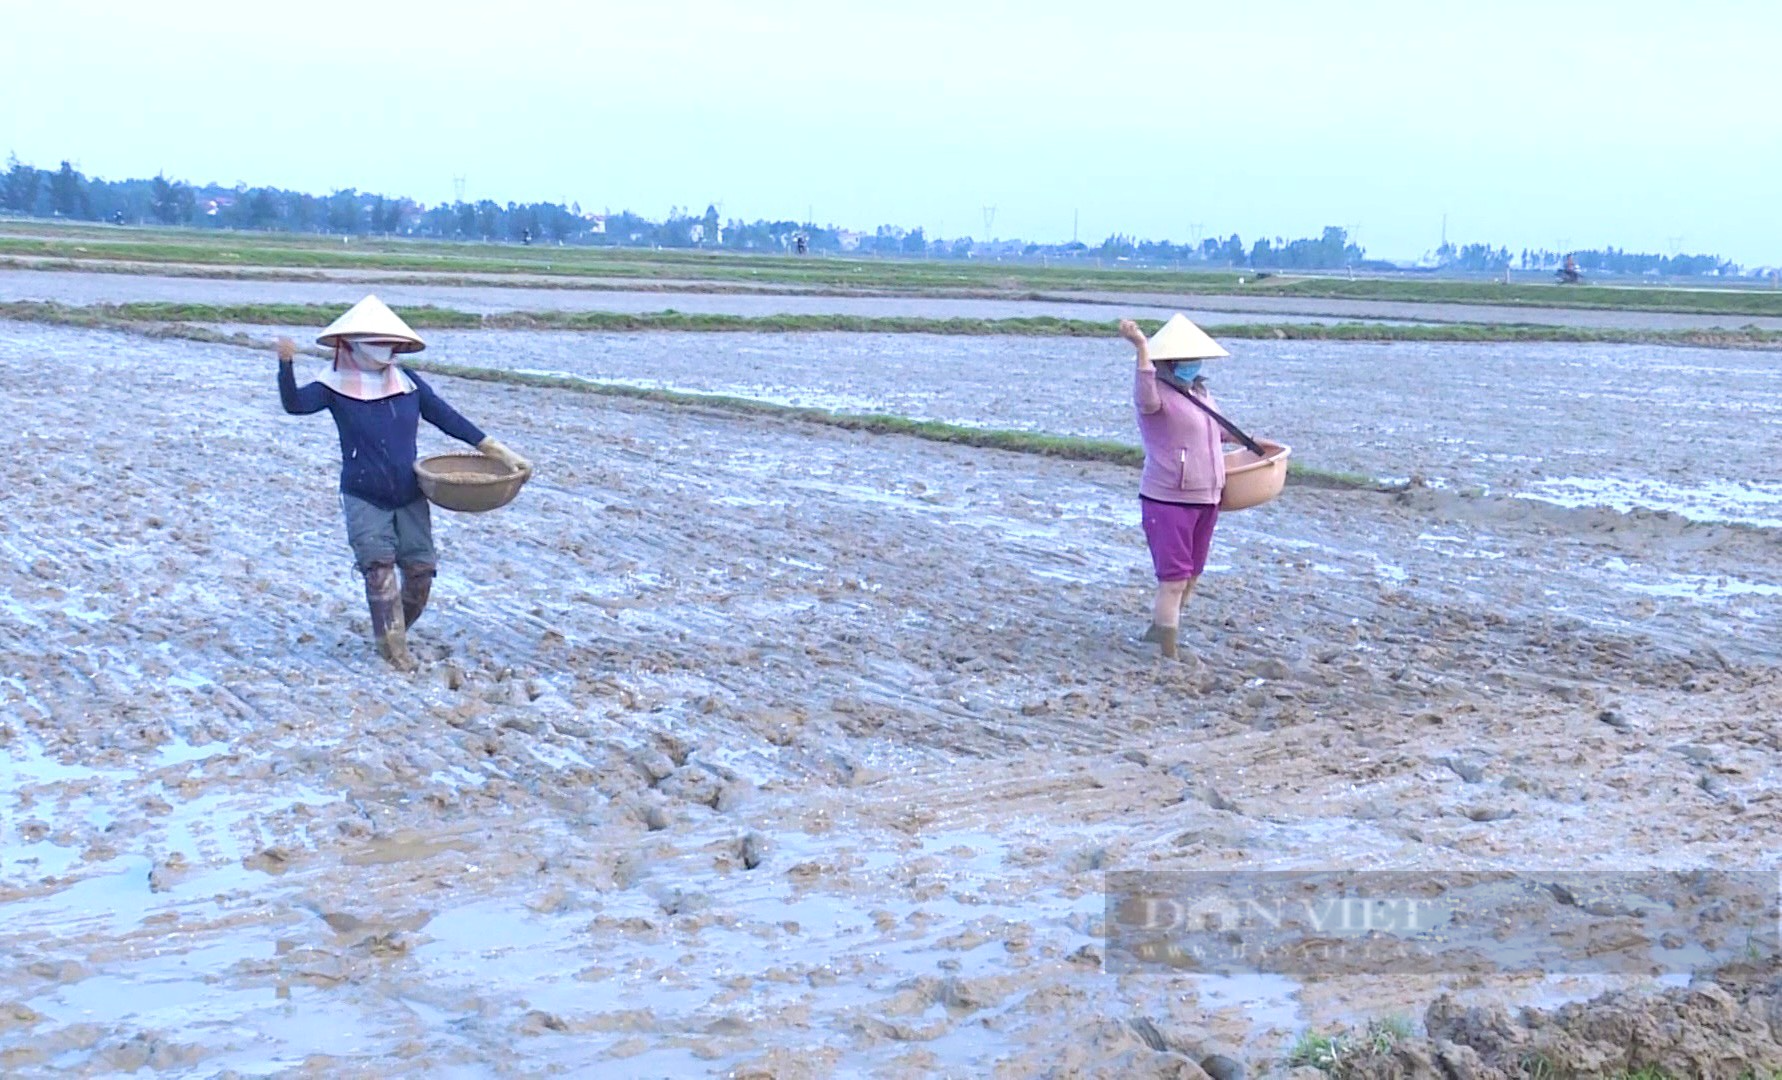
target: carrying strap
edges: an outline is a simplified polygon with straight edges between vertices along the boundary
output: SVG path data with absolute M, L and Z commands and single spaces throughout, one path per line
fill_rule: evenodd
M 1260 458 L 1267 458 L 1267 452 L 1254 440 L 1221 415 L 1209 405 L 1191 392 L 1189 385 L 1176 378 L 1173 373 L 1167 374 L 1161 369 L 1157 369 L 1156 376 L 1158 380 L 1184 396 L 1194 405 L 1204 412 L 1249 450 Z

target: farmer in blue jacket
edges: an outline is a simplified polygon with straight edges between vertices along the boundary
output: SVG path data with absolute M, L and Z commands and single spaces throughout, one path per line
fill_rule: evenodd
M 382 657 L 399 670 L 414 670 L 406 642 L 406 629 L 422 615 L 438 562 L 432 540 L 429 503 L 420 491 L 414 470 L 418 425 L 421 419 L 514 469 L 529 470 L 530 464 L 461 416 L 418 376 L 394 364 L 394 355 L 423 350 L 424 342 L 376 296 L 368 296 L 329 326 L 317 343 L 334 348 L 333 360 L 311 383 L 298 387 L 292 368 L 296 347 L 288 338 L 278 342 L 280 400 L 287 413 L 301 415 L 330 410 L 338 429 L 342 457 L 340 490 L 349 543 L 364 579 L 374 640 Z

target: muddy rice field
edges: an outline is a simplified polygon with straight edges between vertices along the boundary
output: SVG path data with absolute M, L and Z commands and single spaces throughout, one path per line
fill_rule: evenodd
M 352 304 L 370 287 L 393 305 L 430 305 L 486 314 L 513 311 L 605 311 L 640 313 L 672 309 L 688 313 L 752 316 L 821 314 L 991 319 L 1045 316 L 1080 319 L 1165 318 L 1179 309 L 1203 324 L 1356 321 L 1392 324 L 1460 323 L 1515 324 L 1666 331 L 1754 328 L 1782 331 L 1782 317 L 1458 303 L 1436 303 L 1283 296 L 1259 292 L 1239 295 L 1063 292 L 1019 299 L 896 295 L 868 289 L 827 291 L 783 283 L 712 282 L 655 279 L 645 287 L 634 279 L 442 274 L 368 270 L 236 270 L 237 278 L 219 279 L 214 267 L 92 263 L 84 270 L 17 269 L 31 260 L 0 262 L 0 301 L 55 301 L 78 304 L 141 302 Z
M 1782 527 L 1782 482 L 1747 475 L 1755 430 L 1782 413 L 1782 363 L 1770 352 L 1635 345 L 1399 343 L 1354 344 L 1313 341 L 1243 341 L 1232 344 L 1235 359 L 1212 362 L 1204 371 L 1227 416 L 1255 434 L 1288 442 L 1302 461 L 1342 472 L 1575 505 L 1667 510 L 1698 518 Z M 881 412 L 974 426 L 1065 434 L 1134 443 L 1130 349 L 1114 340 L 876 334 L 638 333 L 431 331 L 427 356 L 441 362 L 636 386 L 726 395 L 849 412 Z M 216 329 L 258 338 L 313 330 L 230 325 Z
M 608 287 L 579 289 L 550 286 L 548 281 L 531 288 L 511 281 L 468 285 L 400 282 L 224 280 L 144 274 L 0 270 L 0 301 L 54 301 L 79 304 L 146 302 L 233 304 L 274 303 L 352 304 L 372 288 L 391 305 L 430 305 L 483 314 L 517 311 L 596 311 L 644 313 L 671 309 L 686 313 L 748 316 L 832 314 L 853 316 L 997 319 L 1045 316 L 1110 321 L 1126 316 L 1165 319 L 1176 309 L 1158 304 L 1119 308 L 1094 300 L 1011 300 L 937 297 L 808 295 L 796 292 L 669 292 Z M 1255 322 L 1254 316 L 1197 305 L 1193 318 L 1208 322 Z M 1314 314 L 1283 314 L 1269 321 L 1314 322 L 1323 318 Z
M 1778 825 L 1778 488 L 1751 463 L 1782 394 L 1769 355 L 1658 349 L 1243 343 L 1213 382 L 1234 415 L 1321 465 L 1420 481 L 1392 493 L 1290 487 L 1277 503 L 1224 518 L 1174 664 L 1139 643 L 1151 587 L 1132 470 L 590 394 L 436 377 L 432 384 L 462 412 L 538 464 L 517 502 L 491 515 L 434 514 L 442 574 L 411 642 L 422 670 L 397 676 L 375 657 L 334 494 L 339 448 L 327 418 L 282 415 L 269 351 L 0 322 L 0 401 L 17 433 L 0 471 L 0 1073 L 223 1075 L 1272 1076 L 1305 1031 L 1407 1017 L 1403 1075 L 1515 1076 L 1533 1046 L 1595 1076 L 1646 1063 L 1707 1077 L 1782 1065 L 1782 999 L 1767 975 L 1309 974 L 1172 975 L 1105 971 L 1104 872 L 1122 869 L 1588 870 L 1770 869 Z M 1126 439 L 1130 353 L 1111 343 L 847 336 L 468 333 L 430 334 L 432 359 Z

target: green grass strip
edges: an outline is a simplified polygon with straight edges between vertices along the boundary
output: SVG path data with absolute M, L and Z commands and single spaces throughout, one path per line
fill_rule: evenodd
M 571 376 L 533 374 L 479 367 L 426 362 L 404 364 L 425 373 L 469 380 L 600 395 L 685 407 L 703 407 L 726 412 L 788 420 L 874 434 L 901 435 L 930 441 L 1080 461 L 1110 462 L 1135 467 L 1143 466 L 1143 449 L 1114 441 L 1003 429 L 989 429 L 886 414 L 841 412 L 811 407 L 785 405 L 756 399 L 631 386 Z M 1376 479 L 1358 474 L 1318 468 L 1289 459 L 1289 478 L 1298 485 L 1343 490 L 1391 490 Z
M 1235 324 L 1205 326 L 1210 335 L 1232 339 L 1265 339 L 1357 342 L 1644 344 L 1677 347 L 1740 349 L 1768 349 L 1782 347 L 1782 332 L 1757 328 L 1658 330 L 1564 326 L 1517 323 L 1443 323 L 1414 325 L 1352 322 L 1329 323 Z
M 791 314 L 752 316 L 665 311 L 644 313 L 547 311 L 480 314 L 430 306 L 405 307 L 401 315 L 416 328 L 613 332 L 683 331 L 698 332 L 931 334 L 949 336 L 1114 337 L 1115 320 L 1097 321 L 1041 316 L 993 319 Z M 1356 342 L 1645 344 L 1705 348 L 1768 349 L 1782 347 L 1782 332 L 1749 328 L 1722 330 L 1638 330 L 1522 324 L 1445 323 L 1422 325 L 1338 322 L 1334 323 L 1256 323 L 1209 325 L 1208 333 L 1228 339 Z M 72 306 L 48 301 L 0 302 L 0 318 L 68 325 L 109 326 L 132 323 L 187 322 L 322 327 L 346 310 L 348 305 L 274 304 L 218 305 L 154 302 Z M 1159 322 L 1139 319 L 1140 327 L 1154 332 Z
M 161 302 L 134 302 L 117 304 L 67 305 L 54 302 L 21 301 L 0 303 L 0 318 L 78 326 L 168 322 L 241 323 L 265 325 L 325 326 L 347 310 L 350 305 L 266 304 L 217 305 Z M 430 307 L 405 308 L 404 317 L 412 326 L 475 329 L 482 325 L 479 315 Z
M 802 333 L 812 332 L 919 333 L 959 336 L 1113 337 L 1118 323 L 1040 317 L 989 319 L 787 314 L 752 316 L 664 311 L 647 313 L 551 311 L 480 314 L 428 306 L 404 307 L 399 314 L 416 329 L 434 328 L 606 332 L 668 331 Z M 350 305 L 272 304 L 211 305 L 190 303 L 142 302 L 74 306 L 52 302 L 20 301 L 0 303 L 0 318 L 71 325 L 113 325 L 121 323 L 185 322 L 323 327 L 345 312 Z
M 1633 284 L 1602 285 L 1506 284 L 1500 282 L 1389 278 L 1358 278 L 1352 281 L 1337 277 L 1309 276 L 1266 280 L 1235 291 L 1249 294 L 1312 298 L 1460 304 L 1725 315 L 1782 316 L 1782 292 L 1729 286 L 1686 288 Z

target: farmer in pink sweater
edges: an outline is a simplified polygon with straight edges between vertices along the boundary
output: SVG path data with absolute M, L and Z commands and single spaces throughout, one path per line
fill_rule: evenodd
M 1145 458 L 1140 485 L 1142 521 L 1158 582 L 1151 626 L 1142 639 L 1159 644 L 1162 657 L 1176 658 L 1181 612 L 1206 564 L 1225 481 L 1224 444 L 1229 438 L 1209 415 L 1190 401 L 1190 395 L 1216 408 L 1198 371 L 1203 360 L 1229 356 L 1228 352 L 1179 312 L 1148 341 L 1131 319 L 1120 322 L 1120 333 L 1136 347 L 1134 399 Z

